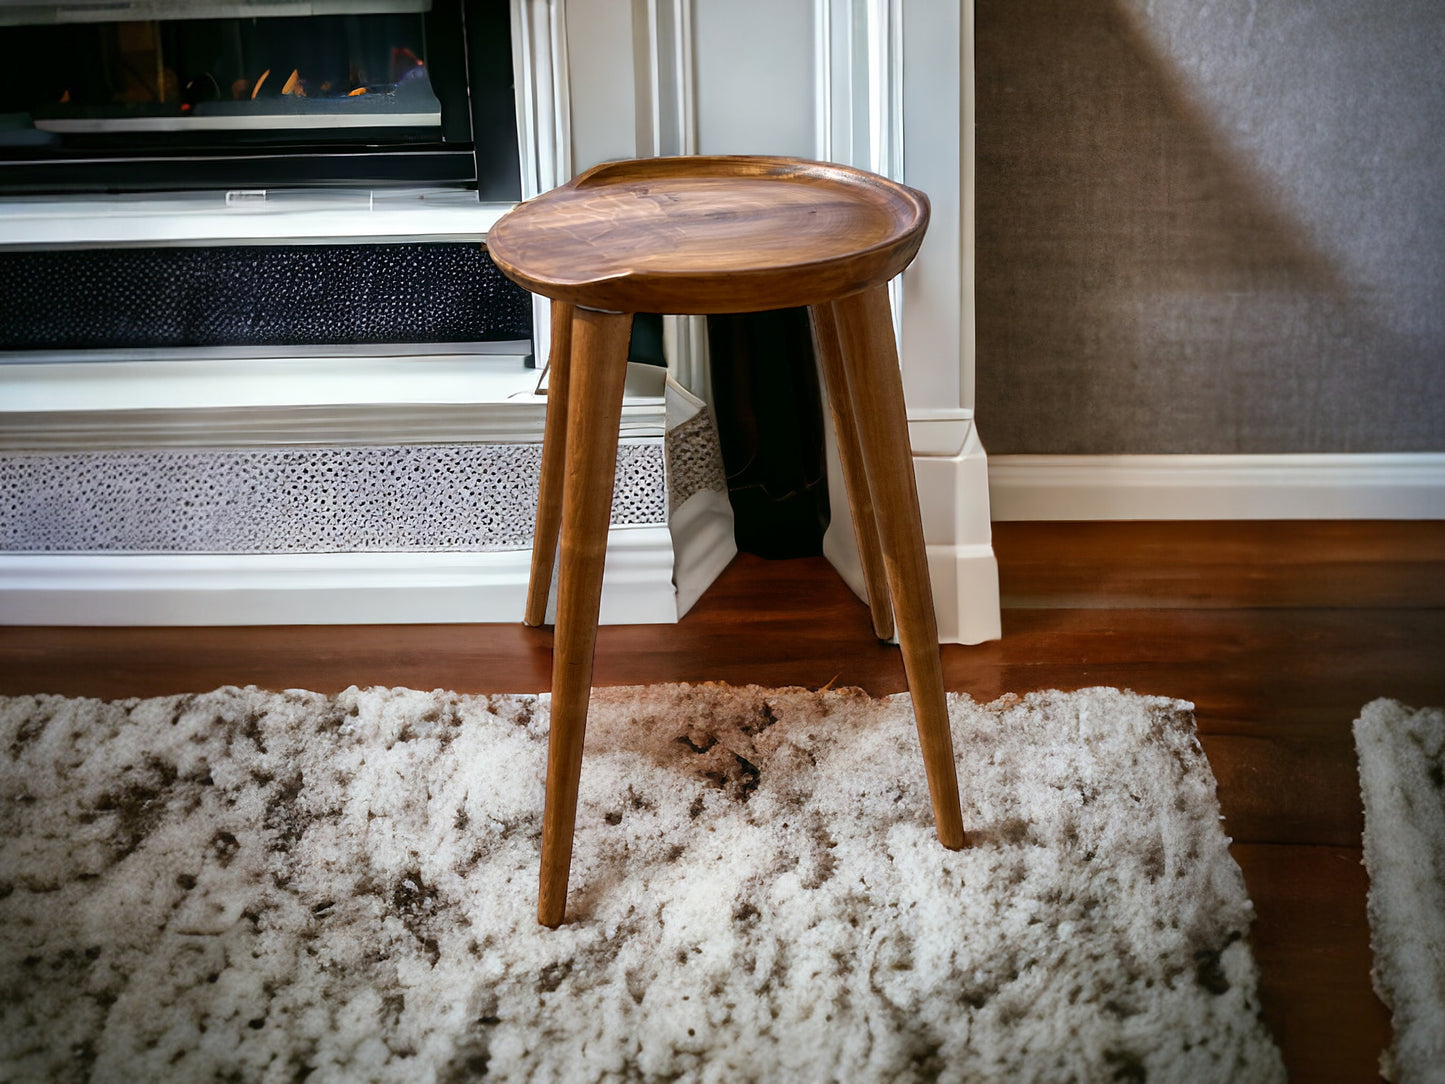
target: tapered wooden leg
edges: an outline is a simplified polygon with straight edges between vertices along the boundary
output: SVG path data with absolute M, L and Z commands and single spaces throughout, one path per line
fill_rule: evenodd
M 893 637 L 894 623 L 872 500 L 858 442 L 854 416 L 855 409 L 843 364 L 836 320 L 831 303 L 810 307 L 816 349 L 826 385 L 842 471 L 849 502 L 874 630 L 879 639 L 889 640 Z
M 552 928 L 560 924 L 564 916 L 605 553 L 612 502 L 631 316 L 601 313 L 578 308 L 573 313 L 573 359 L 567 429 L 566 469 L 562 501 L 560 567 L 538 910 L 539 922 Z
M 523 623 L 536 627 L 545 623 L 561 518 L 565 464 L 573 305 L 555 300 L 551 307 L 551 343 L 548 378 L 548 388 L 538 503 L 534 528 L 531 569 Z
M 940 652 L 901 382 L 887 290 L 883 285 L 834 302 L 846 374 L 854 403 L 868 406 L 854 412 L 861 453 L 875 508 L 875 517 L 928 781 L 938 838 L 950 850 L 963 847 L 964 837 L 951 738 L 944 691 Z

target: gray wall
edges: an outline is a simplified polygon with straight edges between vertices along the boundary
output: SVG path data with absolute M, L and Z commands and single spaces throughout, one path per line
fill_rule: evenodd
M 1420 0 L 977 0 L 977 404 L 980 432 L 990 453 L 1098 453 L 1364 452 L 1445 450 L 1445 2 Z

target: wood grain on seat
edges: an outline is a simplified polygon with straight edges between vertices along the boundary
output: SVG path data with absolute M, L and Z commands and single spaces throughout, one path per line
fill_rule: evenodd
M 930 213 L 923 193 L 849 167 L 781 158 L 692 156 L 603 164 L 513 210 L 487 234 L 491 259 L 514 281 L 549 298 L 607 311 L 720 314 L 819 304 L 893 278 L 908 265 L 921 243 Z

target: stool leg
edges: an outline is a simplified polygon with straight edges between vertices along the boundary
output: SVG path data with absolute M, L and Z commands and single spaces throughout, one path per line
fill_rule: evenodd
M 577 308 L 573 315 L 573 358 L 567 430 L 566 476 L 563 491 L 558 609 L 554 638 L 554 662 L 538 910 L 539 923 L 554 928 L 564 917 L 605 554 L 612 501 L 631 316 L 603 313 Z
M 934 611 L 901 382 L 886 285 L 834 302 L 845 369 L 851 393 L 860 446 L 872 497 L 908 684 L 910 688 L 938 835 L 945 848 L 958 849 L 965 843 Z
M 538 500 L 534 530 L 531 567 L 524 619 L 526 625 L 537 627 L 545 623 L 561 518 L 565 461 L 573 305 L 555 300 L 551 307 L 552 320 L 547 402 Z
M 891 640 L 894 632 L 894 622 L 872 500 L 858 442 L 853 403 L 844 369 L 836 319 L 831 303 L 810 307 L 816 349 L 828 395 L 844 482 L 849 502 L 874 630 L 880 640 Z

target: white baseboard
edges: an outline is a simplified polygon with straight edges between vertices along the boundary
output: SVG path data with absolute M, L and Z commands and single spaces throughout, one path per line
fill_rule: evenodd
M 719 490 L 705 490 L 695 494 L 671 513 L 669 524 L 675 549 L 673 581 L 676 587 L 676 616 L 680 621 L 737 555 L 733 513 L 727 493 Z
M 953 545 L 930 545 L 927 551 L 930 578 L 935 600 L 940 642 L 973 645 L 1002 638 L 998 566 L 991 544 Z
M 0 554 L 0 625 L 171 626 L 521 622 L 530 567 L 530 549 L 473 553 L 315 553 L 278 555 L 118 554 Z M 609 536 L 601 609 L 602 624 L 676 622 L 679 606 L 673 582 L 673 545 L 668 527 L 614 527 Z
M 910 431 L 936 619 L 941 643 L 977 644 L 1001 637 L 1000 599 L 997 564 L 990 540 L 987 458 L 969 414 L 961 411 L 909 412 Z M 825 413 L 828 434 L 829 484 L 832 521 L 823 541 L 824 555 L 861 600 L 867 596 L 829 413 Z
M 993 520 L 1361 519 L 1445 519 L 1445 453 L 1391 453 L 1387 454 L 1034 456 L 1030 455 L 993 455 L 988 458 L 990 508 Z

